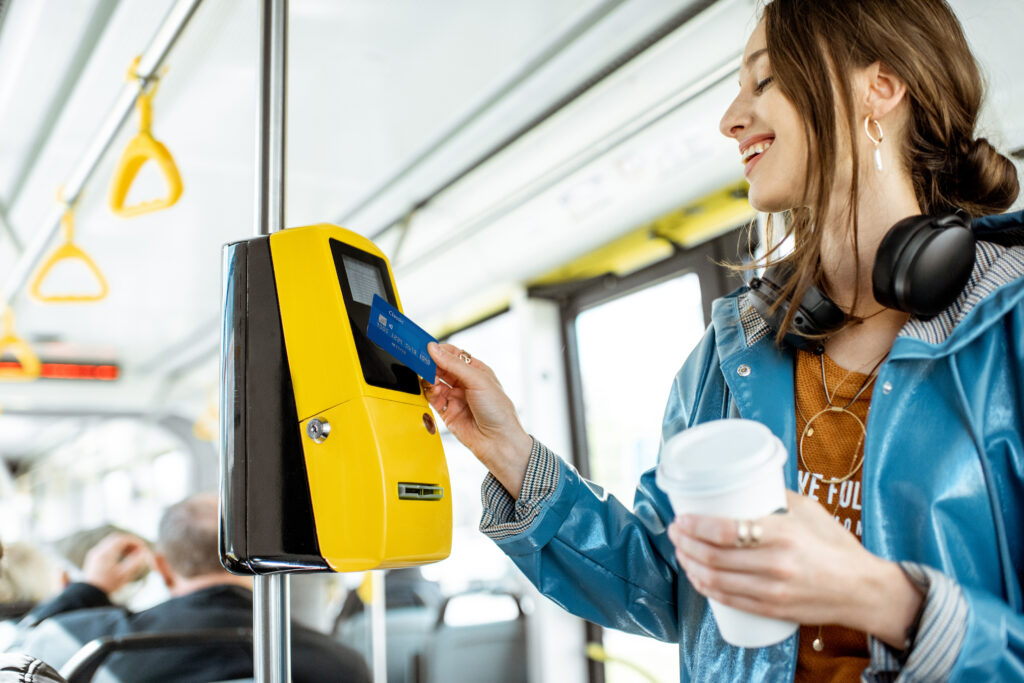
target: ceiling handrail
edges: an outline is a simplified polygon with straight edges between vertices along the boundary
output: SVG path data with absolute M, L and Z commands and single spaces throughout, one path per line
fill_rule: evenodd
M 139 88 L 132 83 L 124 86 L 110 113 L 64 185 L 68 202 L 73 203 L 77 201 L 85 186 L 133 110 L 139 93 Z M 139 77 L 147 82 L 155 77 L 163 62 L 191 19 L 202 0 L 178 0 L 170 10 L 140 59 L 138 71 Z M 18 259 L 0 290 L 0 306 L 9 305 L 25 284 L 60 226 L 64 211 L 61 206 L 51 212 L 32 237 L 32 241 Z
M 132 217 L 168 208 L 177 202 L 183 191 L 182 179 L 174 159 L 167 147 L 152 135 L 152 100 L 159 84 L 159 79 L 166 71 L 166 66 L 159 75 L 146 80 L 138 76 L 138 66 L 142 55 L 136 57 L 128 73 L 128 82 L 138 82 L 139 92 L 136 102 L 136 109 L 139 115 L 139 128 L 137 134 L 128 143 L 117 164 L 111 182 L 109 193 L 109 207 L 117 216 Z M 155 162 L 163 175 L 167 185 L 167 193 L 164 197 L 125 205 L 127 195 L 141 168 L 148 161 Z
M 529 120 L 504 137 L 471 162 L 433 188 L 421 199 L 412 203 L 413 209 L 420 210 L 434 202 L 438 197 L 475 171 L 483 166 L 531 132 L 539 128 L 548 121 L 645 52 L 653 47 L 716 3 L 719 0 L 698 0 L 685 4 L 682 8 L 637 42 L 615 57 L 593 74 Z M 375 242 L 398 224 L 406 214 L 406 209 L 401 215 L 388 221 L 367 236 Z M 339 219 L 338 224 L 350 223 L 353 216 L 353 209 L 361 211 L 377 199 L 378 190 L 363 199 L 344 215 L 348 218 Z M 385 189 L 390 187 L 390 182 L 384 185 Z M 419 159 L 414 163 L 419 163 L 426 159 Z

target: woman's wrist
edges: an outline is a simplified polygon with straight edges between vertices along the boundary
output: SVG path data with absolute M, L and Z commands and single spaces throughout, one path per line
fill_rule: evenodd
M 518 499 L 520 494 L 531 455 L 533 444 L 533 438 L 522 429 L 518 429 L 506 440 L 502 443 L 500 448 L 485 463 L 488 469 L 514 499 Z
M 855 592 L 858 599 L 857 609 L 861 612 L 862 630 L 894 648 L 901 650 L 906 649 L 912 644 L 912 639 L 925 597 L 921 590 L 913 583 L 897 563 L 875 558 L 874 568 L 866 577 L 864 590 Z

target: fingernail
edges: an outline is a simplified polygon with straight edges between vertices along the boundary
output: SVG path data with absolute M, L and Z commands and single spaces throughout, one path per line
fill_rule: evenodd
M 693 530 L 695 522 L 695 516 L 688 514 L 684 514 L 676 517 L 676 522 L 683 531 L 688 532 Z

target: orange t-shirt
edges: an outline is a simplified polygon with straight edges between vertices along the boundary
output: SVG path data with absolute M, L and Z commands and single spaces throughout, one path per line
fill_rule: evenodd
M 822 379 L 821 356 L 799 350 L 795 366 L 795 398 L 797 425 L 799 492 L 817 501 L 847 529 L 861 539 L 861 468 L 842 483 L 828 484 L 826 480 L 845 477 L 859 462 L 864 453 L 863 431 L 855 418 L 845 413 L 827 412 L 813 417 L 828 406 Z M 799 683 L 860 682 L 861 673 L 869 664 L 866 635 L 862 632 L 836 625 L 825 625 L 820 632 L 825 648 L 819 653 L 811 645 L 818 636 L 819 625 L 801 625 L 795 682 Z M 836 364 L 826 355 L 824 359 L 824 374 L 832 404 L 841 407 L 847 406 L 868 379 L 868 375 L 849 372 Z M 866 425 L 873 383 L 847 408 Z M 808 421 L 812 421 L 809 430 L 804 431 Z M 801 448 L 800 435 L 804 435 Z

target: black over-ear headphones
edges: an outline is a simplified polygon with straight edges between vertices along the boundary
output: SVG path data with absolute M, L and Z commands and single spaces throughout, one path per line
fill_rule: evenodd
M 890 229 L 878 247 L 872 274 L 873 293 L 876 300 L 887 307 L 907 312 L 922 318 L 933 317 L 953 303 L 967 284 L 975 262 L 975 237 L 971 231 L 969 218 L 963 212 L 938 216 L 914 216 L 901 220 Z M 848 319 L 846 313 L 817 288 L 811 285 L 797 308 L 791 329 L 785 336 L 786 344 L 820 353 L 824 350 L 824 337 L 840 329 Z M 773 330 L 779 330 L 791 303 L 781 297 L 781 288 L 794 270 L 788 263 L 778 263 L 768 268 L 763 275 L 752 279 L 750 285 L 752 304 Z M 771 307 L 781 300 L 774 313 Z

